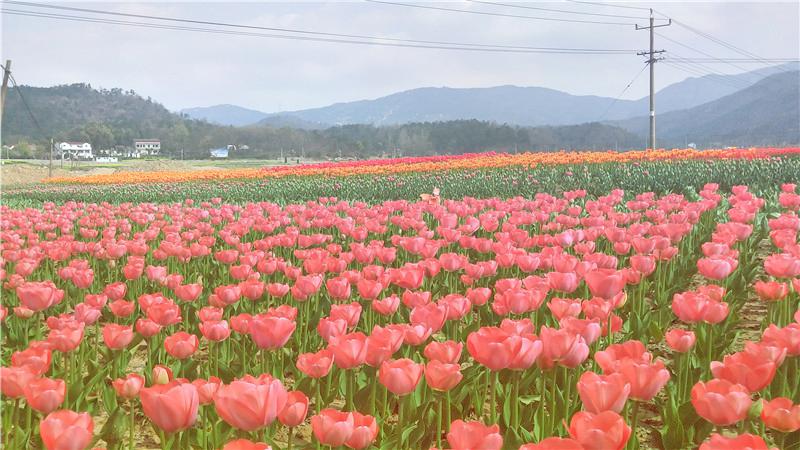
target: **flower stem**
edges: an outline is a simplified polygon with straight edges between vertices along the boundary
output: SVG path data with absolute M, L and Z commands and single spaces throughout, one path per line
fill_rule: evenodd
M 130 402 L 129 411 L 130 418 L 129 427 L 129 449 L 134 450 L 135 448 L 135 403 L 133 399 L 129 400 L 129 404 Z

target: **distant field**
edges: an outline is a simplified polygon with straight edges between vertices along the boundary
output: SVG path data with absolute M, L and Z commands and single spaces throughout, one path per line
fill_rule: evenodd
M 89 161 L 85 161 L 73 163 L 66 161 L 62 164 L 60 160 L 53 161 L 52 177 L 70 177 L 107 174 L 122 172 L 181 171 L 190 171 L 247 168 L 275 166 L 283 165 L 282 161 L 276 160 L 252 160 L 248 159 L 236 160 L 172 160 L 161 159 L 157 160 L 123 160 L 117 163 L 100 163 Z M 0 167 L 0 181 L 4 188 L 27 185 L 40 182 L 48 177 L 49 160 L 2 160 Z M 300 159 L 300 164 L 312 164 L 320 161 L 305 159 Z M 290 161 L 290 165 L 297 165 L 296 159 Z

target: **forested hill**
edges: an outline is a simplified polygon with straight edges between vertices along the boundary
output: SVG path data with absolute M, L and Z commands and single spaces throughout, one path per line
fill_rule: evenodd
M 186 157 L 207 157 L 209 149 L 230 144 L 250 147 L 235 155 L 253 157 L 274 157 L 283 151 L 288 155 L 329 158 L 341 156 L 358 158 L 399 153 L 409 154 L 462 153 L 494 150 L 507 151 L 570 149 L 621 149 L 641 147 L 643 140 L 614 126 L 596 124 L 550 127 L 520 127 L 475 120 L 413 123 L 393 126 L 349 125 L 317 130 L 305 130 L 287 126 L 255 125 L 247 127 L 219 126 L 173 113 L 153 100 L 123 89 L 97 90 L 86 84 L 75 84 L 44 88 L 22 86 L 21 90 L 43 130 L 43 134 L 29 116 L 16 90 L 9 90 L 3 124 L 3 144 L 15 144 L 22 141 L 44 144 L 51 136 L 58 140 L 89 141 L 96 150 L 116 145 L 131 145 L 136 138 L 160 138 L 165 154 L 179 155 L 182 148 Z

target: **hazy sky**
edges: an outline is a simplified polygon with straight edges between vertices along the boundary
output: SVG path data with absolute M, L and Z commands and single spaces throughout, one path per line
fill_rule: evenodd
M 557 55 L 471 52 L 340 44 L 135 27 L 18 16 L 2 14 L 2 59 L 11 58 L 18 83 L 39 86 L 89 81 L 95 87 L 133 89 L 173 109 L 229 103 L 269 112 L 323 106 L 336 102 L 374 98 L 403 90 L 426 86 L 481 87 L 510 84 L 547 87 L 577 94 L 616 96 L 641 69 L 643 58 L 635 55 Z M 648 45 L 647 31 L 635 31 L 633 26 L 581 24 L 449 12 L 356 1 L 344 2 L 294 2 L 231 3 L 198 2 L 140 2 L 136 3 L 86 2 L 50 3 L 57 5 L 248 25 L 410 39 L 543 47 L 645 49 Z M 724 2 L 614 3 L 649 7 L 761 57 L 798 57 L 800 41 L 798 2 Z M 533 16 L 630 22 L 637 20 L 567 14 L 460 1 L 415 3 L 421 5 Z M 676 25 L 657 30 L 664 35 L 715 57 L 742 58 L 739 54 Z M 514 3 L 512 4 L 603 14 L 646 16 L 646 11 L 566 1 Z M 657 66 L 657 86 L 661 87 L 693 75 L 663 64 Z M 684 57 L 706 57 L 656 36 L 656 46 Z M 642 73 L 623 98 L 638 98 L 647 94 L 647 73 Z M 699 70 L 733 73 L 742 71 L 729 65 L 713 63 Z M 3 3 L 4 9 L 33 10 L 38 8 Z M 57 14 L 102 17 L 95 14 L 49 10 Z M 111 19 L 144 22 L 140 19 L 104 16 Z M 761 67 L 754 64 L 740 64 L 747 69 Z

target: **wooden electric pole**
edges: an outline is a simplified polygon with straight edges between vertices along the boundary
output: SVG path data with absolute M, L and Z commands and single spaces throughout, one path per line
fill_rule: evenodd
M 11 59 L 6 60 L 4 71 L 2 84 L 2 88 L 0 92 L 0 127 L 2 127 L 2 119 L 4 110 L 4 106 L 7 93 L 8 84 L 11 71 L 10 72 L 11 64 Z M 0 147 L 0 159 L 2 159 L 2 150 Z
M 655 55 L 666 52 L 663 50 L 654 50 L 654 28 L 663 27 L 671 25 L 671 18 L 667 24 L 655 25 L 654 21 L 653 9 L 650 9 L 649 26 L 641 27 L 636 23 L 636 30 L 649 30 L 649 43 L 650 41 L 649 51 L 636 53 L 641 56 L 647 55 L 650 72 L 649 118 L 649 149 L 654 150 L 656 146 L 655 117 L 655 105 L 654 107 L 655 93 L 654 66 L 657 61 L 663 59 L 662 57 L 655 57 Z
M 0 117 L 2 117 L 2 112 L 4 111 L 4 107 L 11 70 L 10 71 L 11 65 L 11 60 L 6 60 L 2 84 L 2 90 L 0 94 Z

